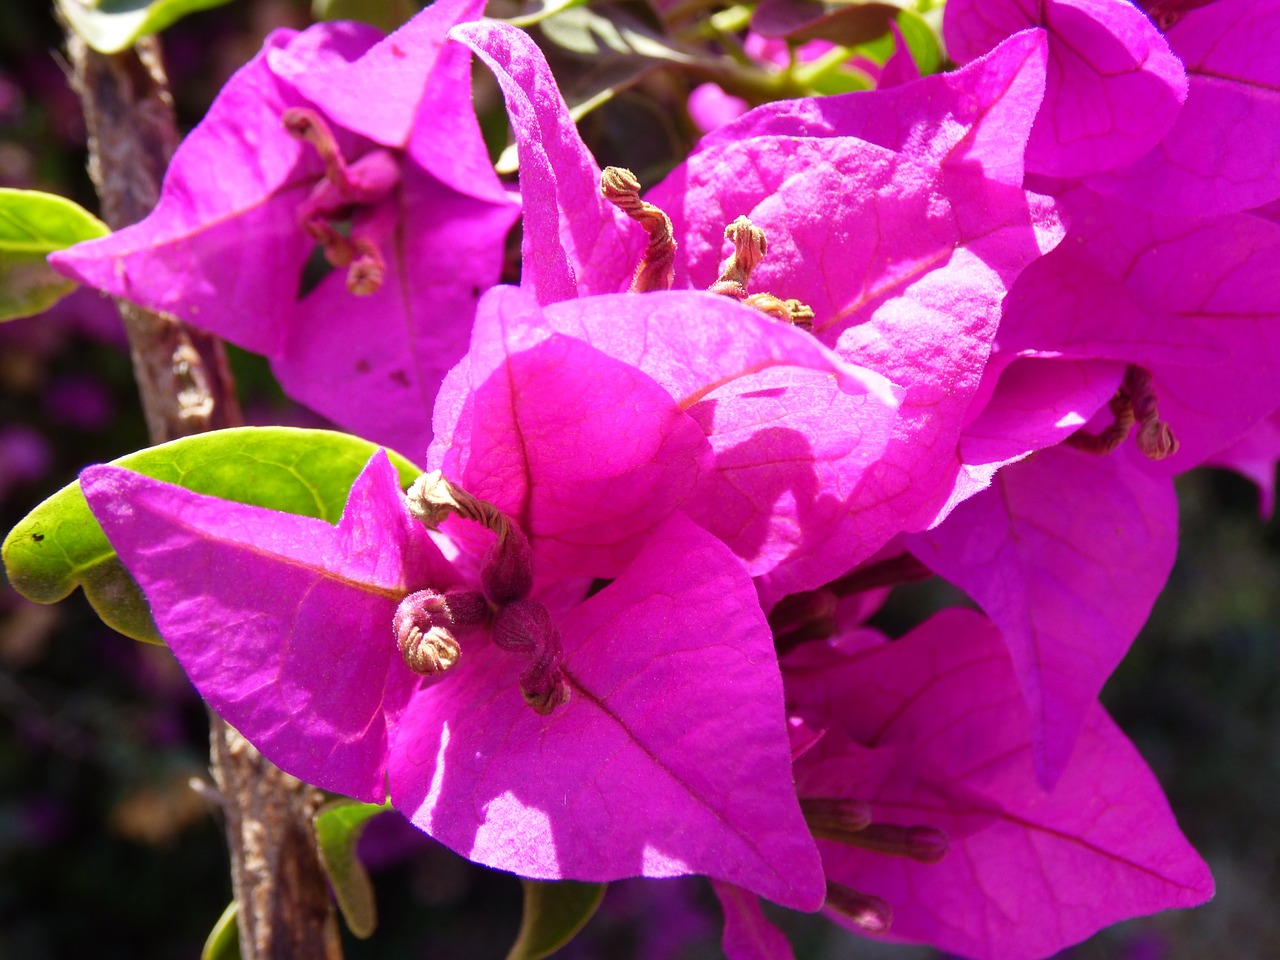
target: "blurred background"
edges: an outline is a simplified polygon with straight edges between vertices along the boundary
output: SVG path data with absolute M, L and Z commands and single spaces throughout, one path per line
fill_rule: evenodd
M 231 897 L 221 823 L 187 783 L 206 774 L 207 719 L 202 705 L 166 650 L 129 641 L 102 626 L 79 594 L 54 607 L 30 605 L 0 580 L 0 960 L 86 957 L 139 960 L 198 957 L 203 939 Z M 1073 960 L 1192 960 L 1220 953 L 1244 960 L 1280 957 L 1280 525 L 1258 516 L 1258 492 L 1248 481 L 1223 471 L 1201 470 L 1180 479 L 1182 535 L 1178 565 L 1142 636 L 1105 690 L 1103 700 L 1155 770 L 1187 835 L 1213 868 L 1219 895 L 1198 910 L 1130 921 L 1062 954 Z M 110 302 L 83 290 L 41 316 L 0 324 L 0 533 L 91 463 L 113 459 L 147 443 L 122 332 Z M 361 849 L 374 871 L 381 925 L 371 941 L 345 943 L 351 958 L 501 958 L 519 925 L 521 893 L 515 878 L 469 865 L 389 814 L 371 823 Z M 77 101 L 65 81 L 60 32 L 45 0 L 0 1 L 0 186 L 46 190 L 97 209 L 85 168 L 84 130 Z M 568 958 L 713 958 L 719 956 L 719 910 L 705 881 L 617 882 L 585 932 L 560 955 Z M 182 129 L 195 124 L 227 76 L 254 54 L 271 28 L 309 24 L 310 0 L 240 0 L 181 20 L 163 39 Z M 586 119 L 583 134 L 608 162 L 631 166 L 651 185 L 688 149 L 697 130 L 683 107 L 693 82 L 668 74 L 653 74 Z M 776 911 L 802 958 L 930 958 L 933 951 L 880 945 L 852 937 L 820 919 Z M 249 422 L 320 425 L 318 418 L 283 399 L 261 359 L 231 351 Z M 881 617 L 886 629 L 901 628 L 941 601 L 937 586 L 926 583 L 901 591 Z M 496 149 L 504 136 L 500 110 L 488 110 Z M 477 95 L 483 113 L 496 94 L 482 79 Z

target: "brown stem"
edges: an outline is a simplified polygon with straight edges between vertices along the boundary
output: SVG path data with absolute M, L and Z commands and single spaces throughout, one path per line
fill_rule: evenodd
M 211 715 L 211 768 L 223 801 L 239 917 L 241 952 L 245 960 L 302 957 L 338 960 L 341 950 L 335 915 L 317 856 L 312 820 L 320 798 L 317 790 L 279 771 L 221 719 Z M 114 230 L 142 219 L 155 204 L 165 168 L 177 144 L 177 129 L 157 39 L 147 37 L 132 50 L 114 55 L 100 55 L 68 29 L 68 51 L 89 134 L 89 170 L 100 198 L 103 218 Z M 120 300 L 118 306 L 128 334 L 135 373 L 151 441 L 158 443 L 213 429 L 240 425 L 242 420 L 225 354 L 218 339 L 171 318 Z

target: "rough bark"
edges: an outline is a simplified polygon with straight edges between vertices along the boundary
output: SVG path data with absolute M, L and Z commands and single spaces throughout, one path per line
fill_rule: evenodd
M 341 948 L 335 914 L 317 854 L 312 819 L 322 798 L 318 791 L 275 768 L 233 729 L 211 713 L 211 769 L 219 790 L 231 858 L 233 889 L 239 908 L 240 943 L 243 960 L 340 959 Z M 129 52 L 101 55 L 68 30 L 68 50 L 89 133 L 90 173 L 100 197 L 103 218 L 114 230 L 142 219 L 157 201 L 164 171 L 177 143 L 177 130 L 157 39 L 148 37 Z M 243 421 L 221 342 L 174 319 L 120 300 L 118 305 L 128 334 L 135 374 L 152 443 L 158 443 L 209 430 L 239 425 Z

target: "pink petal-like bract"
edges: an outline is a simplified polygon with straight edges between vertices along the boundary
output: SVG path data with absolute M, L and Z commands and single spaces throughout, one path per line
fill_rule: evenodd
M 470 53 L 444 38 L 456 21 L 479 16 L 480 0 L 441 0 L 387 39 L 357 24 L 319 24 L 302 33 L 276 31 L 259 55 L 230 80 L 201 122 L 177 149 L 155 209 L 144 221 L 106 237 L 53 255 L 52 265 L 80 281 L 149 308 L 168 312 L 268 358 L 287 393 L 347 428 L 421 458 L 430 438 L 428 413 L 442 377 L 464 352 L 476 300 L 500 275 L 505 237 L 519 210 L 493 172 L 470 102 Z M 335 190 L 314 148 L 288 135 L 281 120 L 286 109 L 308 109 L 326 122 L 348 167 L 373 163 L 389 181 L 380 198 L 353 204 L 350 233 L 375 246 L 384 265 L 377 290 L 360 296 L 348 289 L 347 267 L 335 267 L 317 283 L 304 269 L 318 245 L 304 227 L 302 209 L 320 186 Z
M 1148 466 L 1167 475 L 1188 470 L 1235 441 L 1280 406 L 1280 381 L 1273 372 L 1280 367 L 1280 226 L 1256 216 L 1237 214 L 1198 219 L 1154 215 L 1080 188 L 1061 198 L 1073 223 L 1066 242 L 1023 272 L 1010 292 L 1000 330 L 997 363 L 1017 355 L 1114 360 L 1138 365 L 1152 372 L 1160 418 L 1167 422 L 1181 445 L 1175 454 Z
M 929 567 L 966 591 L 981 605 L 1002 632 L 1030 710 L 1037 767 L 1049 784 L 1067 767 L 1080 727 L 1107 677 L 1124 656 L 1168 577 L 1176 551 L 1177 509 L 1172 483 L 1138 466 L 1136 451 L 1121 450 L 1104 457 L 1058 446 L 1000 470 L 991 487 L 956 508 L 942 525 L 907 538 L 908 549 Z
M 784 667 L 789 709 L 830 733 L 795 764 L 801 797 L 829 796 L 843 784 L 867 792 L 839 794 L 869 803 L 873 823 L 941 827 L 948 834 L 949 850 L 938 863 L 923 863 L 821 840 L 820 847 L 829 880 L 884 900 L 894 911 L 888 939 L 930 943 L 947 952 L 978 960 L 1032 960 L 1047 957 L 1120 919 L 1203 903 L 1214 891 L 1207 868 L 1180 832 L 1157 783 L 1134 748 L 1096 702 L 1086 709 L 1078 745 L 1054 790 L 1045 793 L 1035 776 L 1027 714 L 1003 643 L 993 626 L 973 610 L 944 610 L 904 638 L 852 656 L 830 656 L 807 668 Z M 879 786 L 861 773 L 883 756 L 893 758 L 895 775 Z
M 284 770 L 331 790 L 376 803 L 387 796 L 422 829 L 475 861 L 535 878 L 593 880 L 704 873 L 798 909 L 815 910 L 824 897 L 820 862 L 795 798 L 780 676 L 769 630 L 748 574 L 726 546 L 678 513 L 660 523 L 635 559 L 603 590 L 556 615 L 571 698 L 546 716 L 529 708 L 520 688 L 528 660 L 497 647 L 484 627 L 460 634 L 461 660 L 433 681 L 411 673 L 398 652 L 391 622 L 400 599 L 419 589 L 476 588 L 462 568 L 447 561 L 427 531 L 410 516 L 395 470 L 380 452 L 358 477 L 339 525 L 206 497 L 114 467 L 92 467 L 81 476 L 85 495 L 123 562 L 139 582 L 161 632 L 201 693 L 219 713 Z
M 845 362 L 805 333 L 725 298 L 690 292 L 586 297 L 549 306 L 540 314 L 526 294 L 522 318 L 514 319 L 520 294 L 493 292 L 482 306 L 468 369 L 472 382 L 481 381 L 490 367 L 486 338 L 500 302 L 507 343 L 527 349 L 556 334 L 575 338 L 648 377 L 666 391 L 668 406 L 682 411 L 707 441 L 714 460 L 702 463 L 695 483 L 677 483 L 674 473 L 646 496 L 666 496 L 664 511 L 676 503 L 739 555 L 766 594 L 778 595 L 819 586 L 872 554 L 896 529 L 869 523 L 861 509 L 864 479 L 884 454 L 897 414 L 896 392 L 883 377 Z M 557 428 L 554 460 L 583 476 L 613 448 L 639 450 L 646 457 L 645 427 L 639 418 L 605 427 L 588 450 L 570 455 L 563 445 L 574 431 Z M 591 501 L 591 515 L 578 525 L 585 535 L 599 536 L 610 528 L 605 518 L 623 512 L 629 525 L 638 526 L 663 515 L 650 506 L 648 515 L 616 495 Z M 445 386 L 446 410 L 468 411 L 476 422 L 466 434 L 473 449 L 488 443 L 477 438 L 503 429 L 497 418 L 476 419 L 480 395 L 455 400 L 457 379 Z M 464 469 L 482 485 L 487 471 L 471 455 Z M 609 365 L 605 379 L 615 386 L 635 374 Z M 522 426 L 518 433 L 529 457 L 531 428 Z M 565 376 L 560 365 L 548 368 L 560 390 Z M 432 464 L 453 462 L 438 453 L 442 442 L 432 449 Z M 574 410 L 590 394 L 578 388 Z M 544 346 L 544 367 L 554 360 Z M 563 343 L 560 350 L 583 351 Z
M 1200 216 L 1247 210 L 1280 197 L 1280 139 L 1276 135 L 1280 112 L 1280 0 L 1220 0 L 1189 12 L 1169 31 L 1168 41 L 1188 70 L 1190 91 L 1173 128 L 1151 150 L 1124 167 L 1088 179 L 1088 185 L 1099 191 L 1122 198 L 1155 213 Z
M 665 876 L 702 872 L 798 909 L 814 910 L 823 900 L 822 871 L 792 791 L 781 685 L 770 635 L 750 580 L 727 548 L 685 518 L 674 514 L 650 537 L 640 555 L 616 581 L 569 613 L 560 623 L 572 699 L 548 716 L 538 716 L 524 704 L 517 685 L 521 665 L 488 642 L 469 647 L 453 675 L 414 698 L 399 727 L 390 765 L 391 796 L 394 804 L 435 838 L 475 861 L 535 878 L 605 880 L 632 875 Z
M 390 626 L 399 599 L 420 588 L 446 589 L 460 580 L 420 524 L 408 515 L 395 470 L 380 453 L 357 479 L 340 523 L 335 527 L 322 521 L 219 500 L 112 466 L 90 467 L 80 477 L 85 496 L 120 558 L 142 587 L 161 635 L 210 706 L 282 769 L 321 787 L 377 804 L 385 800 L 389 729 L 398 719 L 419 680 L 402 663 Z
M 1057 177 L 1078 177 L 1130 163 L 1149 151 L 1173 125 L 1187 96 L 1187 78 L 1182 65 L 1154 24 L 1127 0 L 950 0 L 944 12 L 944 31 L 949 54 L 964 63 L 994 47 L 1001 39 L 1029 26 L 1041 26 L 1049 33 L 1048 74 L 1045 99 L 1027 145 L 1027 171 Z

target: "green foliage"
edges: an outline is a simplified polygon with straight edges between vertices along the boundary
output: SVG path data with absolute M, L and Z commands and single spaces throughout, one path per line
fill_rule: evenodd
M 551 955 L 571 941 L 588 921 L 602 902 L 608 884 L 571 881 L 548 882 L 521 878 L 524 889 L 524 911 L 520 930 L 516 941 L 508 955 L 506 960 L 540 960 Z
M 128 0 L 55 0 L 59 11 L 78 35 L 97 51 L 108 54 L 118 53 L 134 45 L 141 37 L 161 31 L 188 14 L 226 4 L 229 0 Z
M 526 27 L 535 25 L 546 19 L 564 11 L 584 6 L 588 0 L 542 0 L 539 10 L 527 14 L 511 18 L 507 21 L 518 27 Z
M 112 462 L 153 478 L 232 501 L 337 522 L 353 481 L 377 446 L 359 438 L 337 432 L 279 427 L 248 427 L 196 435 L 131 454 Z M 44 501 L 10 531 L 3 544 L 3 559 L 10 582 L 25 597 L 40 604 L 60 601 L 80 585 L 103 622 L 129 637 L 148 642 L 161 642 L 140 589 L 120 563 L 87 504 L 78 483 L 73 483 Z M 404 457 L 388 452 L 406 487 L 422 471 Z
M 312 16 L 316 21 L 355 20 L 370 24 L 389 34 L 412 18 L 420 9 L 421 5 L 410 0 L 312 0 Z
M 73 202 L 58 196 L 35 191 L 0 188 L 0 322 L 42 312 L 76 288 L 76 283 L 57 274 L 46 263 L 46 255 L 81 242 L 106 235 L 109 231 L 106 225 Z
M 233 900 L 226 908 L 212 929 L 202 949 L 200 960 L 241 960 L 241 953 L 239 945 L 238 913 L 238 902 Z
M 328 804 L 316 815 L 314 823 L 319 856 L 329 880 L 339 907 L 351 933 L 362 940 L 371 936 L 376 926 L 376 906 L 373 889 L 369 876 L 356 854 L 356 845 L 365 826 L 373 817 L 389 809 L 389 802 L 379 805 L 362 803 L 346 798 L 340 798 Z

